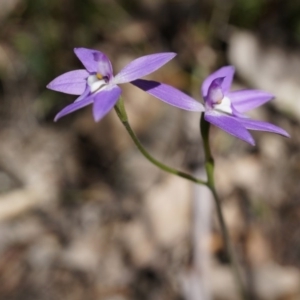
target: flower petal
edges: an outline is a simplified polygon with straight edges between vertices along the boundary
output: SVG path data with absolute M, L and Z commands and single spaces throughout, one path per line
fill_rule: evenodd
M 255 141 L 251 135 L 244 126 L 239 123 L 238 119 L 225 115 L 220 114 L 213 112 L 206 112 L 205 115 L 205 120 L 218 127 L 230 134 L 234 136 L 247 142 L 252 145 L 255 145 Z
M 159 82 L 144 80 L 140 79 L 132 82 L 131 83 L 136 86 L 145 91 L 151 95 L 171 105 L 185 110 L 194 111 L 204 111 L 203 105 L 192 98 L 173 87 Z
M 271 132 L 276 133 L 287 137 L 291 137 L 290 136 L 286 131 L 281 128 L 269 123 L 255 120 L 246 118 L 238 118 L 238 122 L 244 126 L 246 128 L 250 130 L 255 130 Z
M 69 94 L 78 95 L 82 94 L 85 90 L 86 86 L 86 79 L 89 75 L 89 73 L 85 70 L 75 70 L 63 74 L 57 77 L 47 85 L 47 88 L 53 90 Z
M 208 90 L 213 80 L 217 78 L 221 78 L 224 77 L 224 80 L 222 84 L 222 88 L 224 93 L 228 92 L 230 89 L 232 82 L 235 70 L 233 66 L 226 66 L 219 69 L 215 72 L 210 75 L 203 81 L 202 88 L 202 95 L 204 99 L 207 96 Z
M 94 95 L 90 95 L 84 99 L 73 103 L 67 106 L 63 109 L 56 115 L 54 120 L 55 122 L 59 119 L 64 116 L 80 109 L 92 103 L 93 101 Z
M 95 99 L 93 107 L 93 112 L 94 120 L 97 122 L 105 116 L 114 106 L 118 100 L 121 94 L 121 89 L 116 85 L 112 86 L 109 86 L 104 90 L 101 91 L 95 95 Z
M 104 77 L 108 77 L 109 79 L 113 76 L 113 71 L 111 63 L 107 56 L 103 53 L 99 51 L 85 48 L 75 48 L 74 51 L 77 56 L 80 60 L 87 70 L 88 72 L 93 73 L 99 73 Z
M 115 76 L 114 83 L 117 84 L 126 83 L 140 78 L 149 74 L 153 72 L 165 64 L 173 58 L 177 54 L 173 53 L 162 53 L 158 54 L 155 54 L 144 56 L 134 60 L 126 66 Z
M 262 105 L 270 100 L 275 97 L 270 93 L 259 90 L 238 90 L 240 91 L 236 91 L 228 93 L 227 95 L 230 99 L 232 104 L 236 110 L 242 113 L 255 108 Z
M 78 97 L 74 102 L 77 102 L 81 101 L 85 98 L 90 94 L 90 89 L 89 85 L 86 85 L 86 88 L 83 94 Z

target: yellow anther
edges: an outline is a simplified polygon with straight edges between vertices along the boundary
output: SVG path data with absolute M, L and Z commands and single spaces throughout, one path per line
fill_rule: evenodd
M 100 80 L 104 79 L 103 78 L 102 74 L 98 73 L 97 72 L 96 77 Z

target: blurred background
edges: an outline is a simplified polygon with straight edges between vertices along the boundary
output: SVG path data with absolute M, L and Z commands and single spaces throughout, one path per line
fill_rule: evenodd
M 293 0 L 66 0 L 0 0 L 0 269 L 0 299 L 11 300 L 90 300 L 199 300 L 240 300 L 236 284 L 233 279 L 215 215 L 213 201 L 208 191 L 189 182 L 158 170 L 140 155 L 112 110 L 99 124 L 93 121 L 90 106 L 53 123 L 53 118 L 58 111 L 73 101 L 75 97 L 47 90 L 46 85 L 59 74 L 83 67 L 72 51 L 75 46 L 101 50 L 110 57 L 116 73 L 130 61 L 140 56 L 158 52 L 173 51 L 178 53 L 177 57 L 149 77 L 175 86 L 202 102 L 199 89 L 204 77 L 222 65 L 233 64 L 236 69 L 234 89 L 247 88 L 263 89 L 276 95 L 276 99 L 251 113 L 252 117 L 276 124 L 291 133 L 291 140 L 270 133 L 253 132 L 257 145 L 253 147 L 215 128 L 211 128 L 211 142 L 216 164 L 216 181 L 226 219 L 251 299 L 270 300 L 287 300 L 300 299 L 300 148 L 300 3 Z M 172 166 L 204 178 L 202 145 L 199 134 L 199 114 L 181 111 L 165 104 L 130 85 L 122 85 L 124 99 L 131 124 L 147 149 L 157 158 Z

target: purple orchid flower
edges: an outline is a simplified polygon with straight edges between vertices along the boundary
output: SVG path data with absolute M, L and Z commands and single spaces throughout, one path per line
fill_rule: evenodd
M 254 139 L 248 131 L 247 129 L 265 131 L 276 133 L 288 137 L 290 136 L 286 131 L 272 124 L 251 119 L 243 114 L 244 113 L 261 105 L 275 97 L 272 94 L 258 90 L 242 90 L 230 92 L 230 89 L 235 70 L 233 66 L 227 66 L 221 68 L 206 78 L 202 85 L 202 93 L 205 103 L 205 120 L 222 129 L 228 133 L 253 145 L 255 145 Z
M 83 48 L 75 48 L 74 52 L 83 64 L 85 69 L 71 71 L 61 75 L 47 85 L 49 89 L 69 94 L 80 95 L 73 103 L 67 106 L 56 115 L 55 121 L 64 116 L 93 103 L 93 115 L 96 122 L 102 119 L 114 106 L 118 100 L 121 94 L 121 90 L 118 84 L 127 83 L 135 81 L 135 85 L 164 102 L 182 109 L 194 111 L 204 111 L 203 105 L 187 95 L 168 85 L 152 81 L 142 80 L 136 80 L 141 77 L 145 76 L 153 72 L 171 60 L 177 54 L 173 53 L 161 53 L 144 56 L 134 60 L 126 66 L 115 76 L 113 76 L 112 64 L 105 54 L 99 51 Z

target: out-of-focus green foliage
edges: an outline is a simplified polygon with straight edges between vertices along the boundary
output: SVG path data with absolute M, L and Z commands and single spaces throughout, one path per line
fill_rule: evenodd
M 297 47 L 300 45 L 300 4 L 298 1 L 264 0 L 234 0 L 230 19 L 230 23 L 241 28 L 246 28 L 254 31 L 262 35 L 267 42 L 272 42 L 280 43 L 283 45 Z
M 267 1 L 265 0 L 236 0 L 235 2 L 234 0 L 233 10 L 231 18 L 235 23 L 236 25 L 244 27 L 250 27 L 250 28 L 258 21 L 261 16 L 262 11 Z

